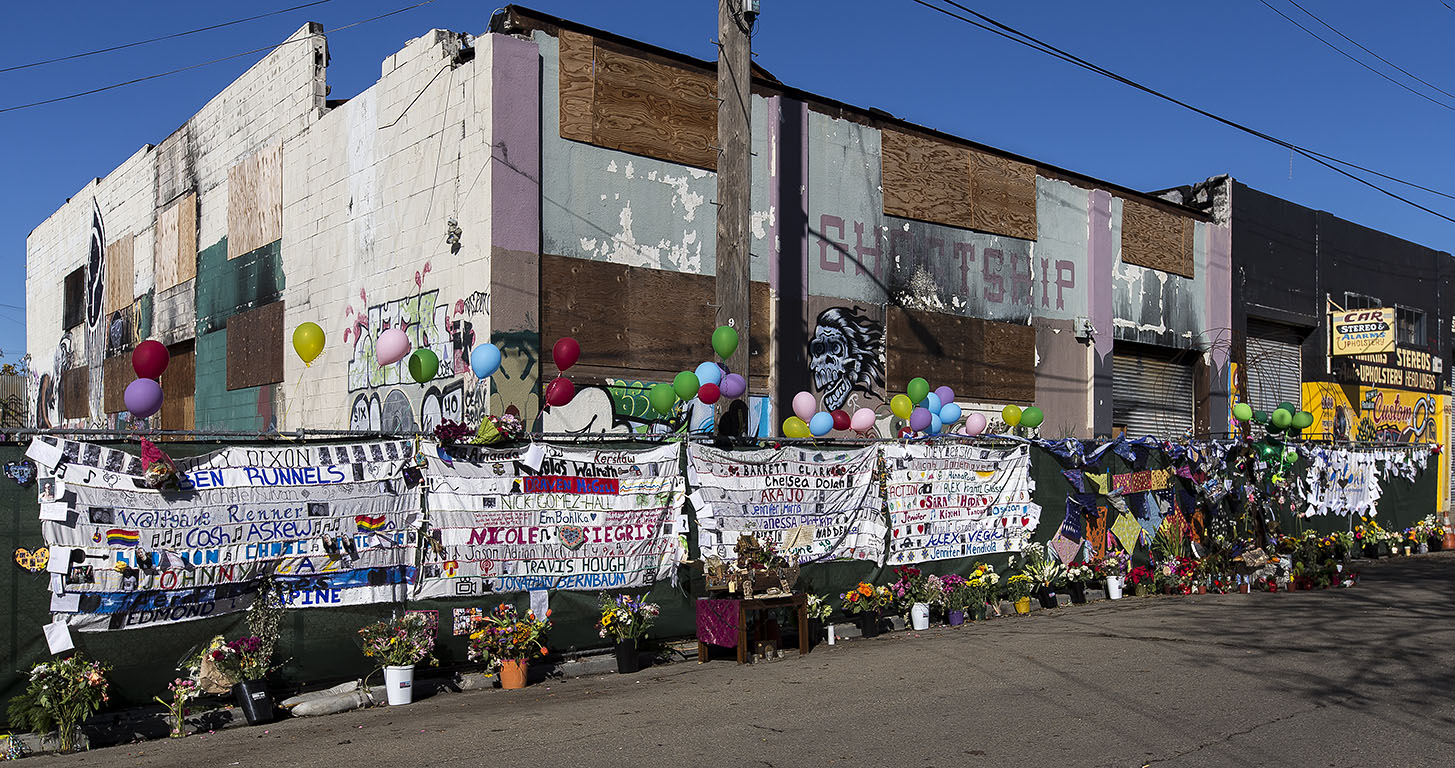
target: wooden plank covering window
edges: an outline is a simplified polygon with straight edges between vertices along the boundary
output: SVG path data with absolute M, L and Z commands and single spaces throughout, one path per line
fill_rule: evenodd
M 104 275 L 104 286 L 103 309 L 107 315 L 129 306 L 133 300 L 134 276 L 135 271 L 134 254 L 134 236 L 129 234 L 106 246 L 105 252 L 106 265 Z
M 577 382 L 606 377 L 669 383 L 676 374 L 714 357 L 710 342 L 716 318 L 710 305 L 716 297 L 714 277 L 550 255 L 541 256 L 541 346 L 547 350 L 561 337 L 572 336 L 581 344 L 581 359 L 569 372 Z M 750 387 L 757 391 L 766 390 L 772 336 L 770 294 L 767 283 L 750 283 Z M 543 358 L 543 381 L 548 381 L 559 373 L 547 354 Z
M 1028 240 L 1038 239 L 1036 204 L 1036 171 L 1034 166 L 992 154 L 971 150 L 969 170 L 970 176 L 972 215 L 972 229 Z
M 561 29 L 559 40 L 559 86 L 560 134 L 562 138 L 589 143 L 593 142 L 595 71 L 595 40 L 592 36 Z
M 161 422 L 159 428 L 171 430 L 190 430 L 195 428 L 195 361 L 194 342 L 190 340 L 169 346 L 170 361 L 160 380 L 165 395 L 160 413 Z
M 227 388 L 231 390 L 277 383 L 283 381 L 284 317 L 284 302 L 277 301 L 246 312 L 233 315 L 227 320 Z
M 105 413 L 118 413 L 126 410 L 124 398 L 125 389 L 136 377 L 131 362 L 130 356 L 119 356 L 105 359 L 103 363 L 103 409 Z
M 1033 403 L 1035 398 L 1035 330 L 1028 326 L 939 313 L 891 307 L 888 311 L 886 347 L 888 393 L 904 393 L 910 379 L 922 375 L 936 386 L 944 384 L 955 390 L 958 398 L 986 402 Z
M 188 193 L 173 202 L 157 214 L 154 262 L 156 289 L 159 293 L 195 277 L 197 256 L 196 239 L 196 194 Z
M 1193 241 L 1195 226 L 1191 219 L 1134 200 L 1124 199 L 1122 218 L 1122 262 L 1194 278 Z
M 924 136 L 886 128 L 881 133 L 883 204 L 885 214 L 1030 240 L 1037 239 L 1035 166 L 1015 160 Z
M 86 366 L 65 370 L 61 375 L 61 418 L 65 420 L 80 419 L 87 419 L 91 417 L 89 392 L 90 382 L 90 370 Z
M 228 259 L 235 258 L 282 238 L 282 196 L 281 143 L 261 150 L 231 167 L 228 174 Z

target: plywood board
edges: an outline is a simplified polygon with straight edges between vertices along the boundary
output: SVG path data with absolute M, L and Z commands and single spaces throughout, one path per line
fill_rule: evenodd
M 881 152 L 882 161 L 883 210 L 886 214 L 971 229 L 974 224 L 970 179 L 971 157 L 968 149 L 925 137 L 894 130 L 882 130 Z
M 593 141 L 595 71 L 595 40 L 591 36 L 562 29 L 559 38 L 559 92 L 560 134 L 562 138 L 589 143 Z
M 157 292 L 164 291 L 195 276 L 196 270 L 196 195 L 189 192 L 164 208 L 158 215 L 154 254 L 154 270 Z
M 989 153 L 972 150 L 968 152 L 972 210 L 971 229 L 1027 240 L 1036 240 L 1038 236 L 1036 212 L 1036 171 L 1034 166 Z
M 133 296 L 135 265 L 134 258 L 134 236 L 129 234 L 106 246 L 105 253 L 106 264 L 104 274 L 105 281 L 103 307 L 105 313 L 109 314 L 131 305 Z
M 90 369 L 86 367 L 79 367 L 66 370 L 61 374 L 61 417 L 65 420 L 91 418 L 89 389 L 90 385 Z
M 1036 360 L 1034 327 L 1024 325 L 991 321 L 980 321 L 982 337 L 981 361 L 975 370 L 976 375 L 971 393 L 982 401 L 999 402 L 1034 403 L 1036 390 L 1035 371 Z
M 550 357 L 550 348 L 565 335 L 576 338 L 582 349 L 580 361 L 569 372 L 573 379 L 584 381 L 604 377 L 638 379 L 646 381 L 670 381 L 678 372 L 695 368 L 700 362 L 713 358 L 710 338 L 715 326 L 713 307 L 716 293 L 714 277 L 550 255 L 541 256 L 543 380 L 548 380 L 559 374 Z M 749 324 L 750 386 L 759 389 L 766 387 L 772 336 L 770 292 L 766 283 L 751 283 Z
M 1122 262 L 1194 278 L 1194 261 L 1192 243 L 1193 222 L 1189 219 L 1135 200 L 1125 199 L 1123 203 L 1122 240 Z
M 169 346 L 170 362 L 160 381 L 164 394 L 163 406 L 160 413 L 162 429 L 175 430 L 189 430 L 195 428 L 195 349 L 192 341 Z
M 1034 330 L 1030 326 L 892 307 L 887 312 L 887 388 L 890 395 L 904 392 L 910 379 L 920 375 L 930 381 L 932 386 L 947 385 L 954 389 L 959 399 L 993 402 L 1033 403 L 1035 396 L 1035 357 Z
M 283 354 L 285 343 L 283 330 L 284 316 L 284 301 L 277 301 L 246 312 L 233 315 L 227 320 L 227 389 L 232 390 L 277 383 L 283 381 Z
M 126 387 L 136 378 L 131 362 L 130 356 L 119 356 L 106 359 L 103 364 L 103 409 L 105 413 L 118 413 L 126 410 L 124 395 Z
M 282 230 L 282 194 L 281 143 L 261 150 L 230 168 L 228 175 L 228 259 L 235 258 L 281 238 Z
M 597 41 L 595 48 L 595 73 L 593 107 L 593 142 L 602 146 L 708 169 L 715 169 L 717 164 L 717 103 L 715 78 L 707 74 L 640 57 Z

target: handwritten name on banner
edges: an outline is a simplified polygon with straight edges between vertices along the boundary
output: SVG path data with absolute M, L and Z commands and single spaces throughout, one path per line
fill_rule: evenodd
M 1030 477 L 1030 454 L 1027 446 L 1004 449 L 981 448 L 967 445 L 893 445 L 885 447 L 890 533 L 888 562 L 894 564 L 941 560 L 1023 549 L 1039 522 L 1041 510 L 1032 500 L 1034 484 Z
M 686 483 L 680 472 L 680 446 L 670 445 L 647 450 L 599 450 L 538 446 L 544 457 L 534 469 L 525 461 L 527 450 L 496 450 L 473 447 L 449 451 L 449 461 L 431 457 L 428 464 L 430 524 L 427 533 L 439 549 L 427 548 L 415 597 L 466 596 L 533 589 L 596 590 L 649 586 L 659 579 L 672 577 L 685 555 L 683 507 Z
M 839 559 L 859 559 L 882 563 L 885 528 L 880 497 L 873 475 L 878 453 L 873 447 L 849 451 L 807 449 L 791 447 L 729 453 L 695 443 L 689 447 L 689 458 L 702 507 L 696 510 L 702 556 L 736 557 L 735 544 L 740 534 L 751 534 L 779 545 L 785 557 L 803 563 Z
M 1123 494 L 1138 493 L 1157 490 L 1163 490 L 1169 487 L 1171 471 L 1166 469 L 1136 471 L 1131 473 L 1113 475 L 1111 479 L 1113 492 Z

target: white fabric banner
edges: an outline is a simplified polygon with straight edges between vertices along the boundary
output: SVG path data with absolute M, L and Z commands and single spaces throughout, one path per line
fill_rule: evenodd
M 890 528 L 889 565 L 966 557 L 999 552 L 1017 552 L 1023 549 L 1039 522 L 1041 508 L 1031 500 L 1034 487 L 1030 474 L 1030 447 L 986 448 L 960 444 L 926 445 L 886 445 L 885 456 L 888 471 L 887 488 Z
M 1310 451 L 1306 476 L 1306 515 L 1367 515 L 1373 513 L 1382 493 L 1378 463 L 1380 455 L 1374 452 L 1319 448 Z

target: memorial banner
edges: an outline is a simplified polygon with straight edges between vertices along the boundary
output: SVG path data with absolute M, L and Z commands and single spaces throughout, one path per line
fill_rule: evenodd
M 681 446 L 670 445 L 644 450 L 569 448 L 537 444 L 524 449 L 452 448 L 428 459 L 428 530 L 420 581 L 412 596 L 426 598 L 541 589 L 596 590 L 649 587 L 659 579 L 674 577 L 677 565 L 685 559 L 684 479 L 680 470 Z
M 693 443 L 689 448 L 689 480 L 694 488 L 693 498 L 702 557 L 717 556 L 726 560 L 736 558 L 735 545 L 740 535 L 751 534 L 776 545 L 787 560 L 803 563 L 840 559 L 861 559 L 883 564 L 885 528 L 880 487 L 874 479 L 878 449 L 838 450 L 791 447 L 729 452 Z
M 1376 453 L 1338 449 L 1314 448 L 1309 455 L 1309 462 L 1306 477 L 1306 515 L 1365 515 L 1372 514 L 1382 493 Z
M 1039 522 L 1041 510 L 1032 500 L 1029 447 L 985 448 L 962 444 L 930 445 L 886 445 L 885 452 L 890 533 L 888 563 L 897 564 L 966 557 L 999 552 L 1018 552 L 1024 548 Z

